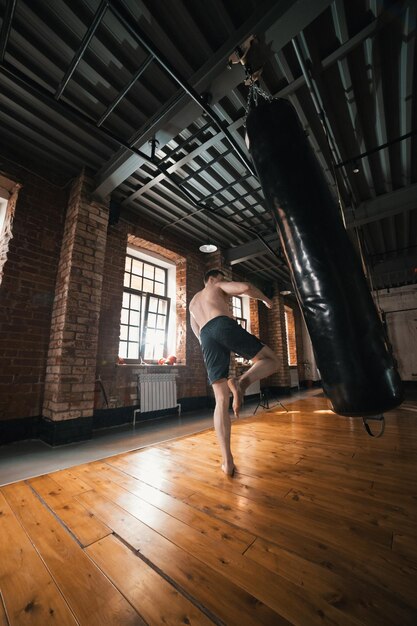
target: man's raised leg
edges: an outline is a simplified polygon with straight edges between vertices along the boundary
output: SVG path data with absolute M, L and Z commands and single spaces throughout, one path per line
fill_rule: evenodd
M 250 385 L 258 380 L 265 378 L 276 371 L 279 366 L 279 360 L 277 356 L 268 346 L 264 346 L 256 356 L 252 358 L 253 364 L 240 378 L 232 378 L 228 380 L 228 386 L 232 393 L 233 397 L 233 410 L 236 417 L 239 418 L 239 411 L 243 401 L 245 391 Z

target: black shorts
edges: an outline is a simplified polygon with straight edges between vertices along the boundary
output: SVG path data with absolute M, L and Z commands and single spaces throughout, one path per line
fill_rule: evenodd
M 200 332 L 200 341 L 209 379 L 211 384 L 220 379 L 228 377 L 230 360 L 230 352 L 234 352 L 239 355 L 247 359 L 253 358 L 265 345 L 255 336 L 248 332 L 233 319 L 227 316 L 219 316 L 212 319 L 203 326 Z

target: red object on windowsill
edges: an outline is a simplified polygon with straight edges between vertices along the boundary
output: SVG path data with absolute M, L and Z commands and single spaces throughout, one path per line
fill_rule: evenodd
M 167 358 L 162 358 L 158 360 L 158 364 L 161 365 L 174 365 L 177 361 L 177 360 L 176 356 L 172 355 Z

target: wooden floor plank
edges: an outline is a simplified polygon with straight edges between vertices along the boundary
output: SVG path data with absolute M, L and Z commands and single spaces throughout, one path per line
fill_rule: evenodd
M 42 504 L 27 484 L 20 483 L 3 487 L 2 491 L 14 513 L 18 518 L 49 570 L 64 597 L 80 624 L 99 626 L 110 624 L 117 626 L 123 624 L 143 626 L 144 622 L 121 594 L 92 562 L 78 545 L 50 512 Z
M 94 542 L 99 540 L 112 533 L 112 531 L 98 520 L 79 503 L 71 494 L 67 492 L 50 476 L 45 475 L 40 477 L 31 479 L 28 483 L 55 514 L 74 535 L 83 546 L 87 546 Z
M 243 553 L 256 538 L 253 534 L 235 529 L 231 529 L 229 525 L 213 518 L 182 502 L 138 480 L 120 472 L 106 464 L 100 464 L 91 464 L 90 468 L 83 470 L 83 480 L 90 483 L 92 487 L 101 492 L 100 487 L 114 483 L 133 495 L 137 496 L 145 502 L 159 509 L 216 541 L 224 542 L 235 551 Z
M 0 593 L 0 626 L 10 626 L 9 620 L 8 620 L 6 612 L 4 605 L 4 603 L 1 592 Z
M 250 547 L 245 554 L 247 558 L 252 559 L 295 583 L 301 587 L 307 585 L 313 592 L 335 606 L 352 615 L 369 626 L 391 626 L 397 622 L 404 626 L 414 626 L 414 609 L 405 603 L 400 601 L 397 596 L 378 587 L 371 578 L 361 577 L 359 571 L 352 576 L 348 560 L 344 560 L 344 567 L 338 567 L 336 560 L 331 561 L 333 554 L 328 553 L 325 560 L 315 562 L 264 540 L 258 538 Z
M 301 595 L 293 584 L 279 576 L 275 577 L 263 568 L 255 565 L 230 548 L 212 540 L 191 528 L 187 531 L 182 523 L 168 515 L 163 514 L 117 485 L 102 485 L 100 493 L 180 548 L 212 568 L 276 611 L 281 607 L 284 617 L 294 624 L 301 626 L 308 620 L 312 626 L 316 624 L 354 624 L 356 621 L 342 614 L 316 597 L 312 599 L 305 594 Z
M 220 471 L 220 450 L 213 430 L 110 457 L 5 487 L 2 492 L 7 498 L 9 531 L 2 535 L 0 513 L 0 551 L 7 542 L 6 565 L 0 561 L 0 598 L 3 591 L 6 612 L 0 603 L 0 626 L 6 618 L 13 624 L 46 624 L 59 622 L 44 611 L 38 620 L 35 608 L 49 606 L 57 593 L 71 623 L 128 625 L 133 624 L 215 624 L 219 626 L 415 626 L 417 622 L 417 489 L 417 448 L 416 413 L 399 409 L 386 413 L 386 432 L 380 440 L 367 437 L 360 420 L 337 417 L 329 412 L 325 398 L 317 396 L 290 403 L 288 412 L 278 405 L 253 417 L 232 421 L 232 447 L 238 471 L 232 479 Z M 9 607 L 20 617 L 11 622 Z M 42 573 L 34 581 L 30 571 Z
M 288 626 L 289 622 L 241 588 L 188 553 L 182 550 L 151 528 L 119 506 L 97 493 L 90 491 L 77 496 L 107 525 L 130 546 L 136 550 L 157 569 L 164 572 L 166 576 L 193 598 L 198 604 L 206 606 L 208 611 L 220 621 L 232 625 L 252 626 L 256 624 L 274 626 Z
M 393 538 L 393 551 L 405 557 L 409 561 L 417 566 L 417 539 L 415 534 L 411 534 L 411 532 L 408 534 L 400 532 L 395 532 Z
M 368 494 L 345 494 L 341 495 L 338 491 L 329 488 L 325 491 L 314 485 L 303 489 L 291 489 L 285 497 L 295 503 L 299 503 L 308 502 L 330 512 L 337 512 L 341 510 L 348 510 L 350 518 L 359 521 L 364 521 L 376 527 L 382 527 L 392 530 L 414 531 L 417 524 L 417 517 L 412 511 L 408 510 L 406 504 L 402 507 L 394 506 L 387 503 L 383 503 L 370 499 Z
M 78 623 L 63 598 L 59 590 L 42 560 L 5 499 L 4 495 L 0 492 L 0 590 L 11 626 L 23 626 L 27 625 L 42 626 L 46 624 L 52 624 L 73 626 Z M 0 623 L 8 624 L 6 613 L 0 599 Z
M 155 571 L 115 537 L 110 536 L 88 547 L 87 553 L 125 596 L 147 623 L 157 625 L 162 624 L 200 626 L 208 626 L 215 623 L 180 593 Z

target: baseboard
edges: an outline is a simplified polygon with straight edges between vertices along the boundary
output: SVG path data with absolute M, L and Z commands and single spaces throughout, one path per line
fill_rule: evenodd
M 54 421 L 42 418 L 39 422 L 39 429 L 38 438 L 52 446 L 57 446 L 85 440 L 91 439 L 93 428 L 93 416 L 59 421 Z
M 2 445 L 18 441 L 34 439 L 38 439 L 40 416 L 30 417 L 16 419 L 4 420 L 0 421 L 0 445 Z
M 199 397 L 188 397 L 180 398 L 178 401 L 181 405 L 182 412 L 192 411 L 200 409 L 214 408 L 214 396 L 201 396 Z

